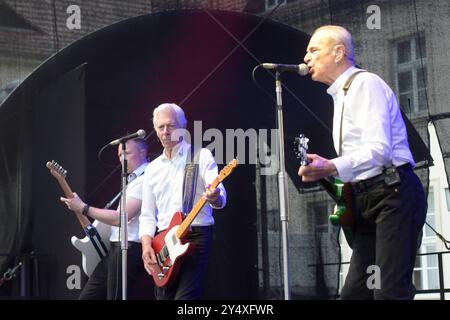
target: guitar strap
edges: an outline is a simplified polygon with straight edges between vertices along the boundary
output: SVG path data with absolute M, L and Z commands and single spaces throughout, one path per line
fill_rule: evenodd
M 346 210 L 351 213 L 341 217 L 340 224 L 344 228 L 344 232 L 346 236 L 347 241 L 350 247 L 353 248 L 353 236 L 347 236 L 347 233 L 352 234 L 354 230 L 354 224 L 355 214 L 357 209 L 355 205 L 354 195 L 351 183 L 344 183 L 343 190 L 343 197 L 345 200 L 345 205 L 347 208 Z M 342 138 L 343 126 L 343 117 L 345 105 L 345 97 L 355 77 L 359 74 L 367 71 L 359 70 L 354 73 L 348 78 L 343 87 L 344 93 L 344 99 L 342 107 L 340 122 L 339 143 L 339 150 L 338 155 L 342 157 L 342 144 L 343 136 Z
M 192 209 L 195 196 L 199 167 L 199 160 L 201 148 L 199 149 L 194 149 L 192 145 L 187 156 L 185 168 L 185 172 L 183 184 L 183 215 L 186 216 Z
M 108 249 L 97 230 L 92 224 L 90 224 L 84 230 L 86 235 L 87 235 L 95 249 L 101 260 L 102 259 L 107 255 Z
M 360 73 L 367 72 L 363 70 L 359 70 L 361 71 L 357 71 L 350 76 L 345 83 L 343 87 L 344 93 L 344 101 L 345 101 L 345 97 L 355 77 Z M 341 114 L 340 123 L 339 142 L 339 150 L 338 155 L 341 156 L 342 156 L 342 134 L 343 128 L 342 130 L 343 124 L 343 118 L 345 103 L 346 102 L 343 102 Z

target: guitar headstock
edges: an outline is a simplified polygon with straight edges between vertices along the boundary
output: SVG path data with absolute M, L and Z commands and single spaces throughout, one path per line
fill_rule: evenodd
M 228 163 L 220 172 L 218 176 L 218 178 L 219 182 L 223 181 L 228 175 L 230 175 L 237 166 L 238 164 L 238 160 L 236 159 L 234 159 Z
M 67 174 L 67 170 L 66 170 L 55 161 L 53 159 L 50 163 L 50 161 L 46 163 L 47 168 L 51 171 L 50 172 L 55 178 L 60 179 L 65 179 Z
M 309 138 L 308 138 L 303 134 L 301 134 L 297 137 L 295 137 L 294 146 L 294 152 L 296 156 L 300 161 L 301 165 L 308 165 L 309 161 L 308 162 L 307 154 Z

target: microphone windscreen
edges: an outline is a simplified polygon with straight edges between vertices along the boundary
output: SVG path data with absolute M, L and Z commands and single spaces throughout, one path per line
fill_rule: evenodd
M 298 73 L 303 76 L 307 75 L 309 73 L 309 69 L 307 65 L 303 63 L 299 65 L 299 69 Z
M 139 139 L 140 138 L 144 138 L 146 134 L 146 132 L 142 129 L 141 129 L 137 131 Z

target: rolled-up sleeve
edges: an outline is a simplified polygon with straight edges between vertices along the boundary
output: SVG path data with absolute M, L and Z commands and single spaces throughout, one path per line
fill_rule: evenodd
M 152 187 L 150 183 L 151 171 L 149 167 L 148 167 L 144 175 L 142 187 L 142 202 L 141 213 L 139 217 L 139 237 L 141 238 L 145 235 L 149 236 L 154 237 L 156 230 L 156 215 L 157 211 L 155 197 L 152 191 Z
M 214 158 L 211 152 L 207 149 L 202 149 L 200 157 L 199 169 L 204 182 L 208 185 L 212 184 L 215 179 L 218 175 L 218 168 Z M 219 183 L 218 187 L 220 192 L 221 202 L 220 208 L 210 204 L 211 207 L 215 209 L 221 209 L 225 207 L 227 199 L 226 191 L 223 184 Z

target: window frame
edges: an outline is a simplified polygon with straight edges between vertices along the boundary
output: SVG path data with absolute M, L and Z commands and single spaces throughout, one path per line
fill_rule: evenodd
M 425 94 L 424 98 L 425 108 L 420 110 L 420 92 L 422 91 L 427 92 L 428 84 L 427 50 L 426 49 L 426 37 L 422 34 L 418 37 L 414 36 L 395 40 L 393 48 L 394 46 L 395 76 L 395 82 L 399 105 L 406 115 L 412 118 L 415 118 L 428 116 L 428 104 L 426 100 L 427 98 Z M 411 71 L 411 90 L 400 92 L 399 74 Z M 399 63 L 399 47 L 407 41 L 409 44 L 409 50 L 410 60 Z M 411 94 L 410 106 L 401 105 L 401 95 Z M 424 68 L 425 70 L 423 77 L 424 84 L 422 87 L 419 83 L 419 79 L 423 76 L 420 73 Z M 418 39 L 422 49 L 422 54 L 418 53 L 419 46 L 418 45 Z

